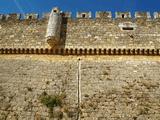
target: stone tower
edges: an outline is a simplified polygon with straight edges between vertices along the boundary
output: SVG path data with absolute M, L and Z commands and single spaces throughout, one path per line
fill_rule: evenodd
M 59 44 L 60 42 L 60 35 L 61 27 L 62 17 L 60 11 L 58 7 L 54 7 L 56 8 L 53 8 L 50 14 L 48 24 L 46 36 L 46 39 L 49 45 L 53 48 Z

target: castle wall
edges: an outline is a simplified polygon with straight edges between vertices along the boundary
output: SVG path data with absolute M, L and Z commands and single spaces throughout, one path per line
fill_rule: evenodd
M 45 91 L 48 95 L 63 94 L 67 97 L 65 97 L 64 109 L 67 109 L 68 113 L 66 114 L 71 114 L 74 120 L 77 113 L 76 110 L 78 106 L 77 81 L 77 60 L 68 60 L 64 58 L 59 57 L 58 59 L 53 56 L 34 56 L 19 55 L 15 56 L 0 56 L 0 113 L 0 120 L 30 120 L 41 119 L 49 119 L 49 111 L 45 105 L 40 102 L 40 97 Z
M 159 120 L 160 116 L 160 108 L 159 103 L 160 93 L 159 95 L 160 89 L 160 76 L 159 72 L 160 65 L 160 61 L 154 60 L 150 60 L 146 58 L 131 57 L 126 59 L 126 57 L 110 57 L 107 59 L 102 59 L 86 60 L 82 60 L 81 71 L 81 88 L 82 104 L 81 102 L 82 115 L 81 117 L 87 120 L 118 120 L 139 120 L 143 119 L 154 120 Z
M 122 13 L 117 13 L 117 18 L 113 19 L 109 17 L 104 19 L 99 12 L 99 16 L 96 18 L 82 18 L 82 17 L 74 19 L 72 18 L 63 16 L 61 28 L 61 36 L 60 45 L 56 46 L 56 48 L 88 48 L 86 49 L 93 48 L 101 48 L 132 49 L 159 49 L 160 37 L 160 24 L 159 18 L 153 19 L 142 17 L 138 14 L 139 18 L 120 18 Z M 39 20 L 35 18 L 36 19 L 16 20 L 17 21 L 11 20 L 4 20 L 0 21 L 0 47 L 3 48 L 49 48 L 53 47 L 47 43 L 45 38 L 47 29 L 48 19 L 44 18 Z
M 49 120 L 50 112 L 45 105 L 41 103 L 40 98 L 42 94 L 46 94 L 50 95 L 61 94 L 66 95 L 63 98 L 63 106 L 60 108 L 53 108 L 64 114 L 63 115 L 64 119 L 72 119 L 74 120 L 80 118 L 83 120 L 141 120 L 145 119 L 152 120 L 159 120 L 160 116 L 160 73 L 160 58 L 158 57 L 160 54 L 160 13 L 154 13 L 154 20 L 149 13 L 141 13 L 137 12 L 135 15 L 136 18 L 131 18 L 131 14 L 128 12 L 116 12 L 116 18 L 112 19 L 112 15 L 111 12 L 97 12 L 96 18 L 92 18 L 91 12 L 77 12 L 77 19 L 70 19 L 71 14 L 69 13 L 61 13 L 62 17 L 62 21 L 59 44 L 55 47 L 50 46 L 45 39 L 48 22 L 48 14 L 42 19 L 38 19 L 38 14 L 27 14 L 23 20 L 21 19 L 19 14 L 7 15 L 8 16 L 0 15 L 0 100 L 0 119 L 11 120 L 37 120 L 44 119 Z
M 149 49 L 147 48 L 154 49 L 159 49 L 160 37 L 160 31 L 159 27 L 160 27 L 158 23 L 153 21 L 139 20 L 135 21 L 132 23 L 130 23 L 131 20 L 115 19 L 117 20 L 101 19 L 95 19 L 97 20 L 89 19 L 78 19 L 76 20 L 72 20 L 68 22 L 67 29 L 65 47 L 68 48 L 122 48 L 142 48 Z M 135 29 L 133 30 L 122 30 L 121 25 L 126 24 L 124 23 L 129 22 L 130 26 L 131 26 Z
M 159 76 L 160 61 L 159 57 L 143 57 L 139 56 L 135 57 L 127 56 L 99 56 L 98 58 L 95 56 L 83 56 L 79 57 L 73 56 L 69 56 L 61 57 L 63 56 L 33 55 L 4 55 L 0 57 L 0 97 L 0 109 L 1 119 L 7 118 L 7 120 L 12 119 L 12 120 L 17 118 L 21 120 L 44 118 L 49 119 L 49 113 L 47 107 L 40 102 L 39 97 L 44 91 L 50 95 L 63 92 L 66 94 L 65 103 L 65 107 L 69 112 L 73 114 L 72 119 L 75 120 L 78 113 L 77 107 L 79 106 L 80 112 L 79 114 L 82 120 L 93 120 L 91 119 L 100 120 L 106 119 L 115 120 L 128 120 L 141 119 L 158 120 L 160 117 L 160 108 L 159 104 L 160 94 L 159 96 L 160 88 L 160 74 Z
M 24 20 L 22 21 L 1 21 L 0 24 L 0 48 L 49 48 L 49 46 L 47 42 L 45 41 L 45 37 L 47 26 L 47 20 Z

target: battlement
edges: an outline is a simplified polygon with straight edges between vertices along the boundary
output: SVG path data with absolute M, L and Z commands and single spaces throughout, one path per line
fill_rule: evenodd
M 108 11 L 104 11 L 102 12 L 103 11 L 100 11 L 96 12 L 96 18 L 102 18 L 107 19 L 108 18 L 112 18 L 112 13 Z
M 138 18 L 150 19 L 151 17 L 150 12 L 135 12 L 135 18 L 139 19 Z
M 160 12 L 155 12 L 152 14 L 149 12 L 135 12 L 134 16 L 131 15 L 131 12 L 117 12 L 113 13 L 109 11 L 96 11 L 96 13 L 86 12 L 77 12 L 76 14 L 76 18 L 87 19 L 85 18 L 94 19 L 145 19 L 143 20 L 149 19 L 153 20 L 158 19 L 160 18 Z M 9 14 L 0 14 L 0 21 L 17 20 L 36 20 L 45 19 L 49 19 L 50 12 L 46 13 L 42 13 L 44 14 L 40 17 L 40 15 L 36 13 L 28 13 L 24 15 L 15 13 Z M 66 12 L 61 12 L 62 17 L 67 18 L 74 18 L 75 15 L 71 14 L 73 13 L 68 11 Z M 95 17 L 92 15 L 95 14 Z M 114 15 L 115 17 L 112 16 Z
M 37 14 L 36 14 L 32 13 L 34 14 L 26 14 L 24 17 L 24 19 L 29 20 L 34 19 L 38 19 L 39 15 Z
M 160 17 L 160 12 L 154 12 L 154 17 L 155 19 L 159 19 Z
M 129 12 L 116 12 L 115 14 L 115 18 L 123 18 L 121 19 L 131 18 L 131 13 Z
M 109 11 L 97 11 L 94 18 L 93 13 L 89 12 L 76 12 L 76 18 L 73 17 L 71 12 L 62 12 L 59 8 L 55 7 L 51 12 L 40 15 L 35 13 L 31 13 L 23 15 L 19 14 L 9 14 L 5 15 L 1 14 L 0 17 L 0 26 L 1 34 L 0 32 L 1 39 L 0 44 L 0 48 L 8 49 L 9 48 L 16 49 L 14 48 L 27 49 L 25 48 L 33 49 L 37 48 L 38 49 L 48 49 L 52 48 L 57 49 L 98 49 L 114 49 L 112 48 L 121 49 L 152 49 L 156 50 L 160 48 L 160 44 L 156 44 L 160 42 L 160 34 L 159 30 L 160 26 L 160 12 L 156 12 L 152 15 L 148 12 L 136 12 L 134 16 L 129 12 L 117 12 L 113 13 Z M 4 21 L 10 21 L 8 23 Z

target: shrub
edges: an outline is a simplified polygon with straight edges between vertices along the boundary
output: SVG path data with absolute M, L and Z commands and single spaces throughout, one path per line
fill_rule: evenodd
M 62 106 L 62 99 L 61 95 L 54 95 L 42 94 L 41 97 L 41 103 L 42 103 L 49 108 L 52 108 L 58 106 Z

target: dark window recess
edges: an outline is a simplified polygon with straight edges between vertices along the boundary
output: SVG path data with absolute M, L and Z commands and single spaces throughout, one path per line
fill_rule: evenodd
M 84 14 L 82 14 L 82 18 L 85 18 L 87 16 Z
M 54 10 L 55 14 L 57 11 L 58 10 Z
M 28 19 L 32 19 L 32 16 L 29 16 Z
M 126 17 L 124 16 L 126 15 L 122 14 L 122 18 Z
M 126 30 L 134 30 L 134 28 L 132 27 L 124 27 L 121 29 Z

